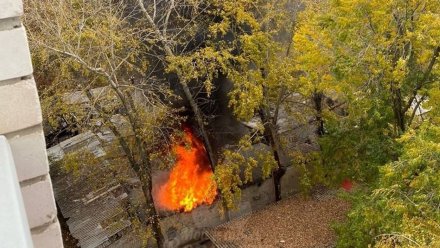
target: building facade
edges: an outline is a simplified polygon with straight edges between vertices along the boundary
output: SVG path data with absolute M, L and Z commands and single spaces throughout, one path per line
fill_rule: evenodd
M 35 82 L 32 75 L 33 71 L 28 43 L 25 28 L 22 24 L 20 18 L 23 14 L 23 5 L 22 0 L 0 0 L 0 134 L 6 137 L 11 149 L 21 190 L 34 247 L 55 248 L 63 247 L 60 227 L 57 217 L 57 211 L 54 199 L 47 158 L 45 141 L 42 126 L 42 117 L 39 99 Z

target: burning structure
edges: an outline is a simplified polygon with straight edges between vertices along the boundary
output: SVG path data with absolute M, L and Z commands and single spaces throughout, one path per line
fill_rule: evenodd
M 194 136 L 194 135 L 189 127 L 184 127 L 184 141 L 180 144 L 174 144 L 172 148 L 177 157 L 176 162 L 169 175 L 169 178 L 164 185 L 161 185 L 157 197 L 158 205 L 167 210 L 172 211 L 177 211 L 182 210 L 187 212 L 204 203 L 208 204 L 212 204 L 217 194 L 217 189 L 214 181 L 213 174 L 205 148 L 201 140 Z
M 136 202 L 143 202 L 138 178 L 128 169 L 122 170 L 124 154 L 119 150 L 110 150 L 110 144 L 115 142 L 115 135 L 109 130 L 96 132 L 81 133 L 58 144 L 49 149 L 48 153 L 57 159 L 61 159 L 71 152 L 87 150 L 102 162 L 96 166 L 90 167 L 90 173 L 99 179 L 99 187 L 83 187 L 85 177 L 75 178 L 74 173 L 57 173 L 53 175 L 56 199 L 63 217 L 67 219 L 67 225 L 73 237 L 78 240 L 78 244 L 83 247 L 140 247 L 142 243 L 136 233 L 136 226 L 133 220 L 133 209 L 129 206 L 136 206 Z M 182 130 L 183 135 L 181 141 L 171 145 L 170 152 L 174 153 L 176 158 L 170 170 L 165 171 L 157 168 L 153 171 L 153 190 L 154 204 L 160 215 L 160 224 L 167 247 L 176 247 L 194 242 L 203 242 L 203 234 L 206 230 L 253 211 L 261 209 L 275 201 L 274 183 L 272 179 L 259 180 L 258 175 L 254 183 L 243 186 L 241 200 L 236 204 L 237 208 L 233 210 L 224 209 L 215 184 L 209 158 L 202 141 L 188 123 Z M 217 116 L 210 124 L 210 132 L 213 137 L 215 150 L 218 152 L 235 143 L 238 137 L 250 132 L 255 123 L 242 123 L 236 120 L 227 106 L 228 84 L 223 84 L 214 97 L 218 102 Z M 288 143 L 296 149 L 315 149 L 309 141 L 314 139 L 314 126 L 300 126 L 298 122 L 284 118 L 281 112 L 280 124 L 282 135 L 286 137 L 295 137 L 295 143 Z M 281 181 L 282 193 L 288 195 L 297 189 L 296 173 L 294 168 L 288 167 Z M 128 135 L 126 122 L 121 116 L 115 115 L 112 120 L 120 129 L 121 133 Z M 256 151 L 270 151 L 270 146 L 260 142 L 253 145 Z M 118 164 L 120 169 L 111 171 L 107 170 L 111 164 Z M 134 208 L 134 212 L 142 212 L 142 205 Z M 252 153 L 245 156 L 258 157 Z
M 232 86 L 220 75 L 216 75 L 214 92 L 205 92 L 196 79 L 185 82 L 161 68 L 162 63 L 158 63 L 159 68 L 152 67 L 152 75 L 160 76 L 160 80 L 171 84 L 170 88 L 176 92 L 184 92 L 186 102 L 175 104 L 191 111 L 188 115 L 198 115 L 193 120 L 201 133 L 206 146 L 205 148 L 199 138 L 187 129 L 184 133 L 184 143 L 173 145 L 172 149 L 177 155 L 177 160 L 170 172 L 165 172 L 165 180 L 159 179 L 159 169 L 150 173 L 155 168 L 148 168 L 148 173 L 142 174 L 136 173 L 142 181 L 145 198 L 151 197 L 151 182 L 146 182 L 153 178 L 153 189 L 155 211 L 152 200 L 148 198 L 148 212 L 160 212 L 160 221 L 151 221 L 149 217 L 157 218 L 156 214 L 143 217 L 144 222 L 157 226 L 158 222 L 169 246 L 177 246 L 187 241 L 178 240 L 184 228 L 203 229 L 220 224 L 250 211 L 258 209 L 274 201 L 274 185 L 271 179 L 263 181 L 257 179 L 255 184 L 247 184 L 243 189 L 241 201 L 237 205 L 237 209 L 231 211 L 223 209 L 221 202 L 217 200 L 217 191 L 210 164 L 215 156 L 234 144 L 241 136 L 249 131 L 247 127 L 234 118 L 228 106 L 228 98 L 227 94 Z M 142 220 L 142 213 L 147 211 L 140 206 L 134 209 L 135 215 L 123 205 L 130 205 L 137 200 L 131 197 L 137 190 L 126 179 L 122 187 L 123 191 L 114 193 L 113 189 L 118 181 L 118 172 L 97 169 L 95 175 L 101 181 L 101 187 L 81 189 L 82 182 L 74 178 L 74 173 L 59 176 L 55 185 L 61 212 L 68 218 L 67 223 L 73 236 L 78 239 L 82 246 L 90 247 L 109 246 L 123 239 L 125 230 L 135 230 L 133 216 Z M 109 92 L 100 89 L 95 96 L 92 89 L 84 99 L 85 103 L 90 100 L 89 108 L 97 110 L 96 118 L 105 118 L 105 123 L 111 123 L 106 117 L 117 113 L 127 116 L 131 123 L 130 114 L 136 112 L 137 107 L 129 107 L 131 100 L 140 103 L 127 89 L 127 96 L 117 93 L 122 103 L 113 99 L 114 93 L 109 86 Z M 120 86 L 128 89 L 141 87 L 145 79 L 137 80 L 137 75 L 131 77 L 121 70 L 121 75 L 126 81 Z M 106 198 L 115 198 L 116 203 L 108 215 L 99 219 L 95 218 L 106 203 Z M 138 153 L 124 150 L 126 157 L 141 157 L 142 162 L 137 163 L 134 170 L 146 166 L 143 162 L 150 159 L 143 151 Z M 61 153 L 69 153 L 69 148 L 65 144 L 70 143 L 79 137 L 75 136 L 59 144 Z M 92 152 L 94 156 L 99 158 L 113 154 L 103 148 Z M 259 141 L 255 147 L 261 150 L 270 150 L 268 143 Z M 195 43 L 189 43 L 187 47 L 203 45 L 203 37 L 194 39 Z M 104 168 L 112 164 L 108 159 L 101 159 L 100 167 Z M 109 142 L 115 140 L 116 130 L 112 125 Z M 147 142 L 137 143 L 137 150 L 142 151 Z M 210 105 L 217 109 L 211 112 L 204 109 L 205 105 Z M 210 104 L 204 104 L 201 99 L 208 96 Z M 99 146 L 105 146 L 107 141 L 98 140 Z M 86 142 L 77 145 L 89 148 L 90 144 Z M 288 180 L 284 186 L 288 188 L 294 188 Z M 110 112 L 103 109 L 107 104 L 112 107 Z M 207 134 L 212 136 L 212 144 L 206 139 Z M 91 127 L 93 136 L 101 136 Z M 164 42 L 167 51 L 173 51 L 168 46 L 168 42 Z M 156 56 L 160 62 L 164 62 L 162 55 Z M 99 102 L 105 94 L 106 102 Z M 132 122 L 133 132 L 138 130 Z M 205 116 L 212 115 L 214 118 L 200 118 Z M 101 131 L 104 128 L 102 124 L 97 130 Z M 123 208 L 123 212 L 113 210 Z M 288 170 L 284 177 L 290 175 Z M 145 110 L 145 115 L 150 114 Z M 205 132 L 204 127 L 210 132 Z

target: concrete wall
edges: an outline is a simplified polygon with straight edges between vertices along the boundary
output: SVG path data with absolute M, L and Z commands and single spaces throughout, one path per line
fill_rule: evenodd
M 222 206 L 221 200 L 216 200 L 211 206 L 203 205 L 198 207 L 188 213 L 175 213 L 161 219 L 161 225 L 164 236 L 166 240 L 165 247 L 179 247 L 187 243 L 193 242 L 200 239 L 205 231 L 229 221 L 261 209 L 274 202 L 275 202 L 275 196 L 273 180 L 270 178 L 258 185 L 252 185 L 243 189 L 241 197 L 239 202 L 236 202 L 236 209 L 230 210 L 225 210 Z
M 59 224 L 57 218 L 56 204 L 54 200 L 45 147 L 44 135 L 42 129 L 42 118 L 39 100 L 35 83 L 32 73 L 33 72 L 25 29 L 21 24 L 20 17 L 23 13 L 22 0 L 0 0 L 0 133 L 6 137 L 11 147 L 22 192 L 33 241 L 35 247 L 54 248 L 63 246 Z

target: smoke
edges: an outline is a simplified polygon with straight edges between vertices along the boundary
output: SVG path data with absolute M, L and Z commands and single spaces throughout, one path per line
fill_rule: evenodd
M 170 173 L 170 171 L 160 170 L 158 170 L 153 172 L 152 181 L 153 184 L 152 191 L 154 202 L 155 208 L 160 211 L 158 212 L 166 211 L 166 207 L 160 203 L 160 199 L 159 194 L 161 187 L 163 187 L 169 179 Z

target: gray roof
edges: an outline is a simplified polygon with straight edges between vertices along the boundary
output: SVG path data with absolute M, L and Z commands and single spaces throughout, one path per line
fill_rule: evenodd
M 91 132 L 85 132 L 62 142 L 55 146 L 48 149 L 48 154 L 52 161 L 52 169 L 51 173 L 56 201 L 61 212 L 64 218 L 68 219 L 67 222 L 71 235 L 78 240 L 79 247 L 141 247 L 140 241 L 130 232 L 126 232 L 132 225 L 125 206 L 129 198 L 129 194 L 121 183 L 119 179 L 114 177 L 110 172 L 116 168 L 110 168 L 111 161 L 106 160 L 102 163 L 97 165 L 87 165 L 86 168 L 78 168 L 82 171 L 79 175 L 56 167 L 54 162 L 60 160 L 67 154 L 71 152 L 89 152 L 97 158 L 103 158 L 106 154 L 104 147 L 108 142 L 112 141 L 114 136 L 108 133 L 101 133 L 97 135 Z M 133 173 L 127 172 L 129 178 L 134 177 Z M 115 165 L 121 167 L 127 165 Z M 139 181 L 136 179 L 130 181 Z

